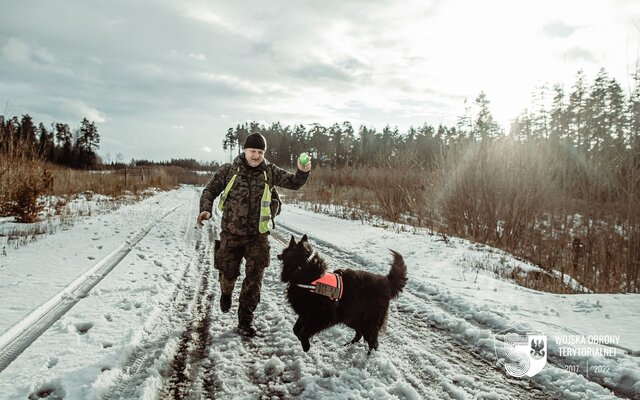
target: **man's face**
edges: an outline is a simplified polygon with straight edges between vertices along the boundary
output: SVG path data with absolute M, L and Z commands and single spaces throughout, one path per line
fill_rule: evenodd
M 260 149 L 249 148 L 245 148 L 244 150 L 245 154 L 245 158 L 248 163 L 251 167 L 256 167 L 261 164 L 264 159 L 264 155 L 265 151 Z

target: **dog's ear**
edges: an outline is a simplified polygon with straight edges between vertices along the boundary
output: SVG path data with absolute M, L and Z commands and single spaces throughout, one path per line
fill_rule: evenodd
M 291 239 L 289 245 L 290 247 L 295 246 L 296 243 L 293 235 L 292 234 Z
M 301 242 L 308 242 L 308 238 L 306 234 L 304 234 L 301 240 Z

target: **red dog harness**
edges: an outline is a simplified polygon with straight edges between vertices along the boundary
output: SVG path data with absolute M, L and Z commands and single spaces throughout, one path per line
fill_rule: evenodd
M 319 294 L 328 297 L 332 300 L 337 301 L 341 299 L 343 292 L 343 287 L 342 276 L 337 273 L 324 273 L 321 277 L 308 284 L 295 284 L 299 287 L 308 289 L 313 293 Z M 315 250 L 307 260 L 309 263 L 315 254 Z

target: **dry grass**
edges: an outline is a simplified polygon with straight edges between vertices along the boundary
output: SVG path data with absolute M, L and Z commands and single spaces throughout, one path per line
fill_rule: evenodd
M 137 194 L 151 187 L 167 190 L 179 185 L 177 175 L 170 173 L 163 168 L 149 168 L 128 170 L 126 175 L 117 171 L 86 171 L 63 168 L 53 165 L 47 165 L 46 169 L 51 173 L 52 181 L 46 193 L 52 195 L 68 195 L 88 191 L 114 197 L 118 197 L 126 191 Z
M 34 222 L 43 208 L 42 196 L 74 196 L 79 193 L 96 193 L 112 197 L 116 204 L 121 196 L 138 196 L 150 188 L 166 190 L 176 187 L 181 183 L 202 185 L 208 180 L 208 176 L 202 176 L 179 167 L 132 168 L 126 170 L 94 171 L 74 170 L 43 162 L 26 145 L 18 145 L 0 158 L 0 216 L 15 216 L 17 222 Z
M 286 193 L 287 201 L 307 201 L 316 203 L 343 206 L 342 218 L 367 219 L 362 215 L 377 216 L 393 222 L 402 222 L 496 247 L 536 264 L 550 273 L 516 274 L 510 278 L 532 289 L 568 293 L 573 291 L 561 282 L 566 273 L 594 292 L 640 292 L 640 209 L 637 205 L 640 191 L 639 173 L 628 160 L 591 162 L 569 150 L 543 143 L 522 143 L 504 139 L 484 146 L 470 145 L 454 149 L 443 155 L 433 170 L 425 170 L 412 163 L 392 163 L 386 168 L 315 169 L 303 191 Z M 557 278 L 552 270 L 560 272 L 561 276 Z M 621 163 L 632 167 L 620 169 Z

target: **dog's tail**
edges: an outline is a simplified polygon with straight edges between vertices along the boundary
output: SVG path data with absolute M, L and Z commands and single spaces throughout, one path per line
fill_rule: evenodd
M 395 251 L 391 250 L 393 256 L 393 260 L 391 268 L 387 276 L 389 283 L 389 287 L 391 295 L 391 298 L 396 298 L 405 286 L 407 281 L 407 268 L 402 255 Z

